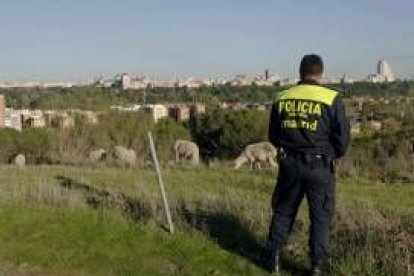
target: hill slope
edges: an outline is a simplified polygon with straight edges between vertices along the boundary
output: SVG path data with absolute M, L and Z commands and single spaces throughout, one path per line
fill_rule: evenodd
M 0 168 L 0 273 L 14 275 L 267 275 L 255 263 L 264 240 L 271 212 L 269 206 L 274 180 L 273 174 L 269 172 L 232 171 L 226 168 L 215 169 L 199 168 L 177 168 L 164 172 L 177 231 L 172 237 L 164 229 L 164 219 L 154 173 L 149 170 L 133 170 L 94 168 L 52 167 L 29 167 L 22 170 L 9 167 Z M 338 186 L 338 209 L 333 240 L 334 270 L 337 275 L 405 275 L 412 265 L 414 238 L 414 207 L 412 201 L 414 194 L 414 185 L 399 185 L 385 186 L 357 179 L 345 181 L 341 180 Z M 302 207 L 290 244 L 286 247 L 286 274 L 301 274 L 306 268 L 306 231 L 308 223 L 305 206 Z

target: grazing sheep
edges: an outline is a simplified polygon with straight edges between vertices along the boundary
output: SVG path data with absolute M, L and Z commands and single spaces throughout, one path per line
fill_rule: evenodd
M 115 146 L 113 150 L 113 157 L 117 160 L 123 165 L 134 166 L 137 160 L 137 158 L 136 154 L 134 150 L 125 148 L 126 147 L 119 146 Z
M 262 142 L 260 143 L 252 144 L 247 146 L 244 150 L 234 162 L 234 168 L 239 169 L 244 163 L 249 162 L 251 169 L 256 168 L 261 169 L 263 164 L 267 164 L 273 167 L 277 167 L 275 160 L 277 156 L 277 152 L 276 148 L 268 142 Z
M 26 159 L 24 155 L 23 154 L 19 154 L 15 156 L 13 160 L 13 164 L 19 167 L 24 167 L 26 163 Z
M 176 162 L 179 162 L 181 159 L 190 160 L 192 164 L 197 165 L 199 162 L 199 150 L 198 146 L 194 142 L 183 140 L 177 140 L 175 143 L 174 147 L 176 159 Z
M 97 162 L 104 161 L 106 159 L 107 155 L 107 153 L 105 149 L 96 149 L 98 150 L 91 151 L 89 154 L 89 160 L 93 162 Z

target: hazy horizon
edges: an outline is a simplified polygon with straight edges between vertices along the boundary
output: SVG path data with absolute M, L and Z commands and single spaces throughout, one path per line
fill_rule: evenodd
M 322 0 L 315 3 L 307 1 L 272 1 L 268 0 L 250 1 L 192 1 L 188 0 L 172 1 L 163 0 L 147 1 L 122 0 L 118 1 L 43 0 L 29 1 L 16 0 L 3 3 L 0 12 L 0 28 L 2 39 L 0 46 L 0 81 L 78 81 L 100 75 L 109 76 L 124 72 L 163 77 L 206 77 L 229 76 L 240 74 L 254 75 L 261 74 L 267 68 L 283 77 L 295 77 L 299 61 L 303 54 L 316 52 L 322 55 L 326 64 L 326 73 L 330 76 L 340 76 L 345 73 L 355 78 L 361 78 L 375 72 L 378 59 L 386 58 L 397 77 L 409 78 L 414 76 L 414 19 L 411 14 L 414 9 L 414 2 L 407 0 L 385 1 L 335 1 Z

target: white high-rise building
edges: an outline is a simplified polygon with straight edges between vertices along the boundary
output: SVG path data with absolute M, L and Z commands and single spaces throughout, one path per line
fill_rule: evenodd
M 385 77 L 385 78 L 387 82 L 391 82 L 394 81 L 394 77 L 390 67 L 386 60 L 381 60 L 378 62 L 377 69 L 377 74 Z
M 375 74 L 368 76 L 368 80 L 373 83 L 393 82 L 395 79 L 390 67 L 386 60 L 383 59 L 379 61 L 377 65 L 377 70 L 376 74 Z

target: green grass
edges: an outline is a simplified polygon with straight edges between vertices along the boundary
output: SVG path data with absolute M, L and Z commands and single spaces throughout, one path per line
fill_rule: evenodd
M 242 273 L 253 274 L 259 270 L 245 262 L 240 258 L 220 249 L 217 245 L 200 234 L 179 232 L 173 236 L 169 235 L 159 227 L 153 224 L 138 224 L 107 213 L 103 211 L 79 210 L 62 212 L 43 207 L 27 209 L 13 206 L 2 208 L 2 227 L 0 234 L 2 242 L 1 255 L 3 259 L 16 264 L 24 263 L 41 267 L 47 272 L 59 274 L 78 275 L 168 275 L 172 274 L 187 275 L 204 275 L 214 270 L 230 274 L 238 274 Z
M 393 184 L 389 185 L 381 183 L 375 183 L 362 179 L 356 179 L 349 181 L 350 180 L 341 181 L 338 186 L 339 197 L 345 201 L 351 199 L 368 202 L 376 206 L 392 210 L 406 210 L 414 207 L 413 198 L 414 200 L 414 188 L 412 184 Z
M 178 168 L 166 170 L 164 176 L 177 230 L 173 236 L 165 231 L 165 221 L 155 175 L 152 170 L 127 170 L 121 169 L 42 166 L 23 169 L 4 167 L 0 169 L 0 274 L 15 275 L 267 275 L 255 263 L 260 246 L 264 242 L 271 213 L 270 199 L 274 184 L 274 174 L 269 172 L 234 171 L 226 167 L 216 168 Z M 409 238 L 414 237 L 413 208 L 414 184 L 388 186 L 368 182 L 364 179 L 344 180 L 340 179 L 338 185 L 338 212 L 333 240 L 333 268 L 336 275 L 403 275 L 409 272 L 413 254 Z M 301 272 L 307 265 L 306 243 L 308 222 L 305 204 L 301 209 L 290 243 L 286 248 L 287 275 Z M 408 238 L 399 238 L 403 232 Z

